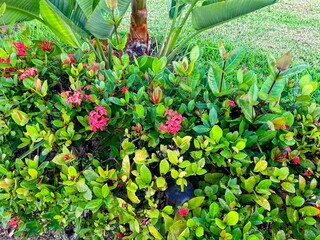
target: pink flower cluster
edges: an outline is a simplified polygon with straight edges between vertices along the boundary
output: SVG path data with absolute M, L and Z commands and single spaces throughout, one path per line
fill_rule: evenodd
M 169 133 L 173 133 L 175 136 L 177 133 L 181 128 L 181 124 L 183 120 L 183 119 L 182 115 L 177 112 L 170 109 L 167 109 L 165 113 L 166 117 L 167 115 L 167 120 L 166 124 L 162 123 L 160 125 L 158 129 L 158 130 L 162 131 L 162 133 L 168 132 Z
M 63 91 L 61 94 L 62 97 L 65 98 L 66 98 L 66 103 L 68 104 L 72 104 L 72 106 L 80 106 L 84 98 L 85 98 L 85 101 L 90 101 L 92 100 L 92 96 L 89 94 L 85 94 L 82 87 L 79 87 L 78 91 L 73 92 L 71 91 Z M 91 86 L 89 85 L 85 87 L 84 88 L 84 89 L 89 91 L 91 88 Z
M 107 123 L 109 119 L 108 117 L 107 119 L 107 113 L 104 107 L 101 106 L 97 106 L 95 110 L 90 111 L 89 116 L 89 124 L 91 127 L 93 132 L 97 132 L 98 129 L 103 130 L 103 128 Z
M 18 56 L 24 56 L 26 55 L 25 51 L 27 50 L 27 46 L 22 42 L 13 42 L 13 43 L 17 49 L 18 53 Z
M 11 219 L 8 223 L 9 226 L 13 228 L 17 227 L 21 224 L 19 222 L 13 219 Z
M 28 69 L 23 72 L 19 77 L 20 80 L 22 80 L 29 77 L 34 77 L 36 76 L 38 72 L 37 68 L 33 67 L 33 68 Z
M 84 97 L 81 91 L 77 91 L 73 93 L 71 92 L 73 91 L 65 91 L 61 93 L 63 94 L 62 95 L 66 96 L 67 97 L 66 101 L 68 104 L 72 104 L 72 106 L 80 106 L 83 98 Z

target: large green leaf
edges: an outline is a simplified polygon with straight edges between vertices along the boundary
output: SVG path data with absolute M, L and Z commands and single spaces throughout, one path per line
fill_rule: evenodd
M 88 20 L 85 26 L 86 29 L 92 34 L 96 37 L 101 38 L 99 39 L 104 39 L 108 38 L 112 34 L 114 27 L 114 26 L 106 22 L 102 16 L 101 11 L 101 9 L 105 9 L 105 10 L 110 12 L 110 10 L 107 6 L 105 1 L 104 0 L 100 0 L 99 4 L 96 7 L 93 11 Z M 131 0 L 120 0 L 118 3 L 118 7 L 120 16 L 121 16 L 125 13 L 128 8 L 128 7 L 131 2 Z
M 193 25 L 196 30 L 200 30 L 209 28 L 220 24 L 243 15 L 259 9 L 272 4 L 278 0 L 229 0 L 227 1 L 222 1 L 203 6 L 197 7 L 192 11 L 192 19 Z
M 274 84 L 274 76 L 270 75 L 269 75 L 262 85 L 261 88 L 261 92 L 268 94 L 269 91 L 269 95 L 275 97 L 280 97 L 284 89 L 286 83 L 284 79 L 277 80 Z M 270 88 L 272 87 L 272 89 Z M 271 92 L 270 90 L 271 89 Z
M 90 9 L 88 5 L 82 6 L 83 5 L 80 6 L 79 2 L 81 3 L 84 1 L 68 0 L 49 0 L 68 20 L 67 19 L 67 24 L 71 26 L 77 33 L 82 34 L 82 36 L 85 36 L 85 25 L 87 20 L 86 13 L 82 10 L 86 8 L 89 8 L 85 10 L 88 11 Z M 91 10 L 90 14 L 92 11 L 92 5 Z M 91 1 L 91 6 L 92 4 L 92 0 Z M 43 18 L 45 17 L 44 15 Z
M 77 3 L 81 9 L 84 13 L 87 18 L 92 14 L 93 10 L 93 4 L 94 6 L 93 0 L 76 0 L 77 2 Z
M 52 3 L 47 0 L 40 0 L 40 12 L 44 19 L 45 23 L 58 37 L 71 45 L 75 47 L 79 47 L 81 45 L 80 44 L 76 35 L 76 34 L 72 28 L 72 24 L 70 20 L 59 11 Z
M 0 0 L 0 4 L 5 3 L 6 3 L 6 10 L 4 16 L 4 21 L 7 25 L 8 24 L 15 20 L 16 21 L 23 21 L 37 19 L 41 21 L 41 19 L 39 16 L 40 11 L 39 8 L 39 0 Z

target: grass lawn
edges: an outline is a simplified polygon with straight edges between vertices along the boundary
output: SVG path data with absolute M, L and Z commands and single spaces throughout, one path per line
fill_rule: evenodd
M 314 79 L 320 80 L 320 56 L 319 52 L 320 46 L 320 0 L 280 0 L 278 3 L 211 29 L 204 32 L 193 41 L 204 49 L 204 57 L 211 61 L 212 56 L 216 57 L 218 53 L 217 44 L 221 39 L 227 47 L 233 48 L 239 46 L 245 46 L 248 53 L 246 63 L 249 68 L 259 68 L 259 65 L 266 63 L 266 55 L 268 51 L 277 57 L 288 51 L 292 53 L 293 64 L 302 63 L 306 63 L 312 66 L 309 70 Z M 162 36 L 165 32 L 164 26 L 166 26 L 167 18 L 161 17 L 161 13 L 166 12 L 166 4 L 158 0 L 148 0 L 148 9 L 149 13 L 148 18 L 151 36 Z

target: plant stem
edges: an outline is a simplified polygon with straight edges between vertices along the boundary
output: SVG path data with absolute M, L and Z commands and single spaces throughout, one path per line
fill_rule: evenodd
M 172 31 L 170 30 L 169 36 L 166 48 L 166 50 L 161 52 L 160 55 L 160 57 L 169 54 L 169 56 L 172 52 L 176 42 L 181 32 L 181 31 L 189 17 L 194 7 L 199 0 L 194 0 L 192 4 L 190 6 L 188 10 L 181 23 L 176 31 L 172 28 Z M 192 37 L 196 35 L 197 34 L 192 35 L 191 35 Z M 176 11 L 178 11 L 177 8 Z M 198 34 L 198 31 L 197 32 Z
M 96 36 L 95 38 L 98 50 L 100 57 L 106 64 L 108 63 L 105 55 L 100 42 L 98 38 Z
M 267 93 L 269 95 L 273 88 L 280 75 L 281 71 L 279 71 L 277 75 L 275 77 L 272 84 L 269 89 Z M 266 101 L 267 100 L 263 100 L 260 104 L 257 112 L 256 117 L 258 116 L 261 111 L 261 110 L 264 105 Z M 255 117 L 254 121 L 256 119 Z
M 114 22 L 114 33 L 115 31 L 117 45 L 119 45 L 119 40 L 117 26 L 115 19 L 114 10 L 112 10 L 112 19 Z
M 225 59 L 223 66 L 221 77 L 220 84 L 219 94 L 220 93 L 222 92 L 222 87 L 225 74 L 225 70 L 227 61 Z

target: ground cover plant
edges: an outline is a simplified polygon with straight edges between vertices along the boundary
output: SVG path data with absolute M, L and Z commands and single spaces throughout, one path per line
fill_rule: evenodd
M 319 239 L 319 182 L 320 166 L 319 159 L 320 139 L 319 128 L 320 106 L 313 98 L 319 84 L 307 73 L 307 65 L 290 66 L 291 60 L 290 52 L 276 58 L 270 55 L 265 60 L 264 68 L 268 75 L 262 76 L 241 65 L 246 53 L 245 48 L 226 49 L 220 41 L 217 47 L 221 56 L 213 58 L 207 66 L 200 64 L 201 48 L 195 46 L 184 56 L 170 63 L 166 58 L 143 56 L 131 62 L 128 54 L 112 55 L 113 69 L 108 68 L 100 61 L 87 43 L 67 54 L 51 40 L 30 41 L 25 30 L 25 38 L 17 40 L 8 35 L 0 40 L 1 76 L 0 111 L 1 115 L 0 142 L 1 159 L 0 170 L 1 205 L 0 214 L 2 224 L 13 229 L 15 235 L 27 238 L 41 234 L 48 229 L 62 234 L 69 228 L 77 238 L 88 239 L 277 239 Z

